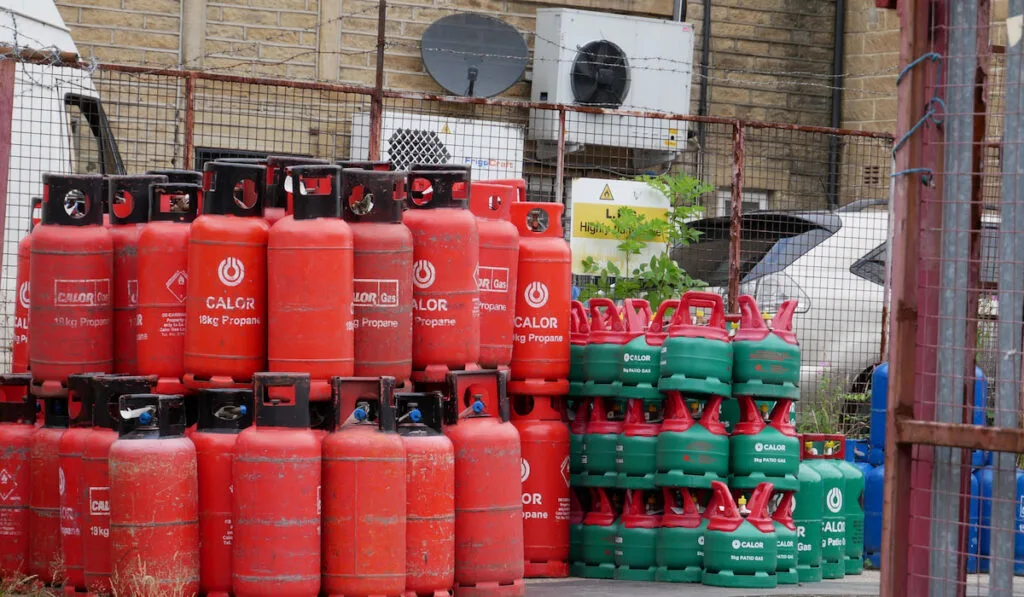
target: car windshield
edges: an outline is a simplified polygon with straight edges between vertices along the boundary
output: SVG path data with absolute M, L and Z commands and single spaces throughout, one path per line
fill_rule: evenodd
M 740 280 L 745 283 L 782 270 L 836 232 L 841 225 L 838 217 L 830 214 L 796 215 L 776 213 L 759 213 L 744 216 L 741 233 Z M 729 217 L 722 217 L 696 221 L 689 225 L 701 233 L 698 241 L 686 247 L 676 247 L 672 253 L 673 259 L 692 277 L 702 280 L 712 287 L 725 287 L 729 282 Z

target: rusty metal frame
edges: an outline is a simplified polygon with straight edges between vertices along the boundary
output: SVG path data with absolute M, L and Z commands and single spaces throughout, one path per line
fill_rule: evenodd
M 887 409 L 886 464 L 884 475 L 884 504 L 882 528 L 882 561 L 880 595 L 884 597 L 903 597 L 908 595 L 908 555 L 905 544 L 910 535 L 910 484 L 912 464 L 912 445 L 902 441 L 896 430 L 905 421 L 914 420 L 916 347 L 918 312 L 918 276 L 920 233 L 918 225 L 922 184 L 918 176 L 895 176 L 894 183 L 892 255 L 901 256 L 892 260 L 891 332 L 889 398 Z M 903 0 L 900 4 L 900 64 L 904 67 L 928 51 L 928 16 L 929 0 Z M 925 83 L 922 69 L 909 69 L 897 87 L 897 134 L 907 134 L 920 118 L 925 106 Z M 923 143 L 921 135 L 909 139 L 895 156 L 895 171 L 902 172 L 918 167 L 923 157 Z
M 5 223 L 10 162 L 13 138 L 14 89 L 16 77 L 16 63 L 9 61 L 0 61 L 0 244 L 4 243 Z
M 729 267 L 728 302 L 728 313 L 738 313 L 738 302 L 741 255 L 742 211 L 743 181 L 745 144 L 745 127 L 739 120 L 733 123 L 733 160 L 730 217 Z

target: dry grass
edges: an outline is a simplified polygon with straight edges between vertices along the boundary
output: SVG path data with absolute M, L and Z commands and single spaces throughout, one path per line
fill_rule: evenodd
M 11 579 L 0 581 L 0 597 L 59 597 L 59 589 L 48 588 L 35 576 L 26 576 L 19 579 Z
M 146 565 L 139 556 L 134 565 L 129 565 L 128 570 L 123 573 L 118 565 L 112 569 L 111 584 L 113 588 L 112 597 L 195 597 L 195 592 L 187 592 L 187 587 L 189 572 L 183 568 L 175 576 L 182 580 L 172 585 L 162 584 L 159 579 L 147 573 Z M 177 554 L 172 558 L 177 559 Z

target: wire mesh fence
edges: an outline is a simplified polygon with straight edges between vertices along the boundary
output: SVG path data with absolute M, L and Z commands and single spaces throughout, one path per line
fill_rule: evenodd
M 0 363 L 9 367 L 17 243 L 28 232 L 30 200 L 41 193 L 40 175 L 48 171 L 113 174 L 164 168 L 202 169 L 204 162 L 223 157 L 305 156 L 332 159 L 366 159 L 377 133 L 382 156 L 401 169 L 417 163 L 459 163 L 472 165 L 474 179 L 525 178 L 529 200 L 564 202 L 567 239 L 581 233 L 581 213 L 574 220 L 573 207 L 587 180 L 611 182 L 671 173 L 691 176 L 708 186 L 696 199 L 700 208 L 689 225 L 701 233 L 696 243 L 671 249 L 673 258 L 694 278 L 723 294 L 751 293 L 770 311 L 788 297 L 802 301 L 797 323 L 805 352 L 805 401 L 820 395 L 843 401 L 850 392 L 862 392 L 882 349 L 884 268 L 892 138 L 885 135 L 777 124 L 539 104 L 516 100 L 470 100 L 384 90 L 379 134 L 371 121 L 374 89 L 321 83 L 251 78 L 203 72 L 106 66 L 92 70 L 17 62 L 15 66 L 14 131 L 1 283 L 6 317 L 0 323 Z M 729 242 L 732 230 L 739 231 L 739 244 Z

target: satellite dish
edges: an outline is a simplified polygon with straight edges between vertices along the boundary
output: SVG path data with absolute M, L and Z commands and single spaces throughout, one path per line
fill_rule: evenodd
M 589 42 L 579 49 L 571 71 L 571 82 L 574 99 L 578 104 L 598 106 L 609 108 L 619 108 L 623 103 L 628 93 L 630 82 L 628 60 L 625 53 L 618 45 L 606 40 Z
M 455 95 L 475 97 L 490 97 L 500 94 L 518 81 L 525 70 L 527 64 L 528 48 L 525 39 L 514 27 L 496 18 L 474 13 L 460 13 L 441 18 L 430 25 L 424 33 L 421 43 L 423 61 L 428 72 L 437 83 Z

